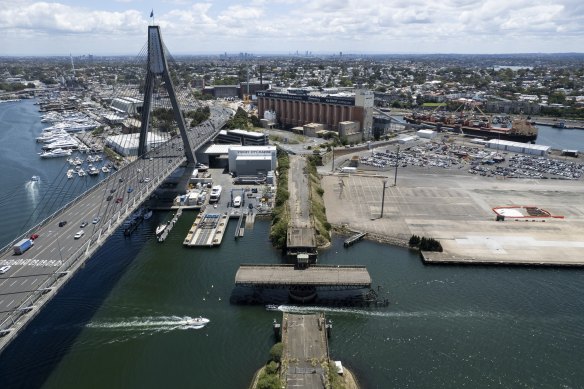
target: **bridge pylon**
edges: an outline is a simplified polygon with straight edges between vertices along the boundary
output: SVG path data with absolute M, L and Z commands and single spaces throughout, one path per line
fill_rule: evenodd
M 156 77 L 161 77 L 164 82 L 164 86 L 167 91 L 172 105 L 174 117 L 177 123 L 184 146 L 185 155 L 188 163 L 193 165 L 196 161 L 186 131 L 185 121 L 177 99 L 172 81 L 168 69 L 168 65 L 164 48 L 162 42 L 160 30 L 159 26 L 148 26 L 148 44 L 147 67 L 143 104 L 141 115 L 141 127 L 138 150 L 138 155 L 141 156 L 145 155 L 147 147 L 146 140 L 150 122 L 152 95 Z

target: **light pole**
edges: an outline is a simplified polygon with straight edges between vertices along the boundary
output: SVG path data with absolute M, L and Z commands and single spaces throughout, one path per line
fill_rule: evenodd
M 381 210 L 380 218 L 383 218 L 384 204 L 385 192 L 387 180 L 384 179 L 382 182 L 383 184 L 382 193 Z
M 399 154 L 400 148 L 398 143 L 397 147 L 396 162 L 395 170 L 394 181 L 394 186 L 398 185 L 397 184 L 397 175 L 399 163 Z

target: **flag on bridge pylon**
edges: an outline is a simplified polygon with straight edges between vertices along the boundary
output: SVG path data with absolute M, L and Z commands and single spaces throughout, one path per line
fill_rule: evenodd
M 153 8 L 151 11 L 150 18 L 153 18 L 154 14 L 153 13 Z

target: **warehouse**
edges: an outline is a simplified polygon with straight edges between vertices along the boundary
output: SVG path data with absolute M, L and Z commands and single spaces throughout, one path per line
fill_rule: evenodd
M 229 171 L 238 175 L 238 176 L 247 175 L 267 175 L 267 172 L 275 170 L 277 161 L 275 146 L 230 146 L 228 154 L 229 164 Z
M 487 147 L 493 149 L 502 150 L 514 153 L 520 153 L 532 155 L 543 156 L 547 156 L 552 146 L 539 145 L 526 143 L 516 142 L 504 140 L 498 140 L 494 139 L 487 142 Z
M 117 135 L 106 137 L 106 145 L 118 153 L 124 156 L 136 156 L 138 148 L 140 133 L 134 133 L 132 134 Z M 165 142 L 169 140 L 169 136 L 164 137 L 160 135 L 149 132 L 146 143 L 147 151 L 157 147 Z

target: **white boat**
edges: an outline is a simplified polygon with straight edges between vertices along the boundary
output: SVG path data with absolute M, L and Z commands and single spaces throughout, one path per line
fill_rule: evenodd
M 156 235 L 159 235 L 163 233 L 167 226 L 167 223 L 162 223 L 164 224 L 160 224 L 156 229 Z
M 107 166 L 103 166 L 101 169 L 103 173 L 109 173 L 110 171 L 110 170 Z
M 70 156 L 72 152 L 71 150 L 66 150 L 57 148 L 49 151 L 45 151 L 39 154 L 41 158 L 52 158 Z
M 187 325 L 194 326 L 203 326 L 209 323 L 211 321 L 208 319 L 200 316 L 196 318 L 191 318 L 187 320 Z
M 40 179 L 40 177 L 35 175 L 31 177 L 31 181 L 34 182 L 38 182 Z
M 73 174 L 76 172 L 72 169 L 69 169 L 66 173 L 67 178 L 69 179 L 73 178 Z
M 88 174 L 91 175 L 98 175 L 99 173 L 99 169 L 92 165 L 90 165 L 88 170 Z
M 147 220 L 151 218 L 153 214 L 152 210 L 150 210 L 146 212 L 143 217 L 144 220 Z
M 78 176 L 81 177 L 85 176 L 86 174 L 84 170 L 83 169 L 79 169 L 77 172 Z

